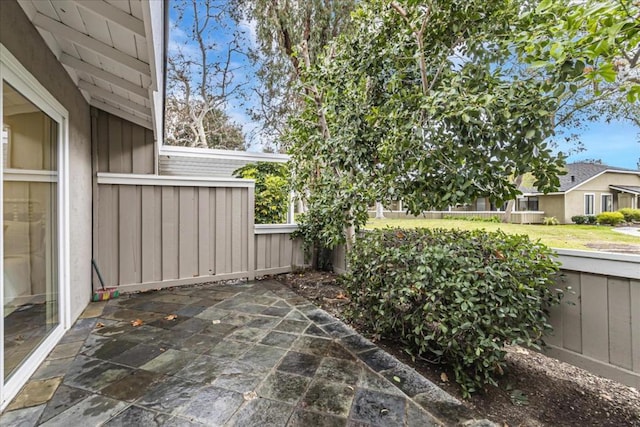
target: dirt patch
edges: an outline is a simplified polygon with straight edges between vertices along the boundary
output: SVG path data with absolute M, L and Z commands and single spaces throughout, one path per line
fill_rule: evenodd
M 595 376 L 584 370 L 520 347 L 508 348 L 507 368 L 497 387 L 490 386 L 464 403 L 480 418 L 486 418 L 506 426 L 640 426 L 640 393 L 635 389 L 610 380 Z M 349 302 L 333 273 L 308 271 L 303 273 L 292 273 L 273 277 L 332 314 L 344 320 L 343 311 Z M 380 341 L 378 345 L 410 366 L 454 396 L 462 400 L 460 389 L 453 380 L 454 374 L 443 367 L 420 359 L 414 361 L 401 349 L 401 345 L 392 341 Z M 370 338 L 358 325 L 352 325 L 362 334 Z

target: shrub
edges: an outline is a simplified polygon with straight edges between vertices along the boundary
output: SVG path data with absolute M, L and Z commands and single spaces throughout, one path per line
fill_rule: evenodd
M 616 225 L 621 223 L 625 221 L 624 215 L 620 212 L 603 212 L 597 215 L 597 223 L 599 224 Z
M 289 206 L 289 187 L 288 178 L 289 174 L 287 165 L 282 163 L 260 162 L 248 164 L 234 171 L 233 175 L 238 178 L 251 179 L 255 179 L 255 224 L 274 224 L 285 223 Z
M 592 215 L 587 215 L 585 216 L 586 220 L 586 223 L 589 224 L 595 224 L 597 223 L 597 219 L 596 216 Z
M 573 222 L 576 224 L 583 224 L 587 223 L 588 219 L 586 216 L 582 215 L 571 216 L 572 223 Z
M 452 367 L 466 397 L 485 384 L 496 384 L 494 377 L 503 371 L 505 354 L 504 345 L 521 344 L 537 348 L 544 333 L 549 330 L 546 307 L 559 301 L 560 295 L 551 288 L 558 268 L 550 249 L 538 242 L 531 242 L 527 236 L 508 235 L 500 231 L 496 232 L 431 229 L 385 229 L 364 233 L 358 237 L 349 255 L 350 272 L 344 277 L 344 284 L 353 304 L 348 314 L 352 320 L 369 328 L 380 338 L 399 339 L 410 354 L 435 359 Z
M 624 208 L 617 211 L 621 213 L 622 213 L 626 222 L 639 221 L 640 221 L 640 209 Z
M 544 217 L 543 220 L 543 224 L 546 225 L 550 226 L 559 225 L 559 222 L 557 218 L 555 217 Z
M 481 222 L 502 223 L 501 219 L 498 215 L 494 215 L 490 217 L 470 216 L 461 216 L 446 214 L 448 215 L 443 215 L 442 219 L 449 220 L 458 220 L 476 222 Z

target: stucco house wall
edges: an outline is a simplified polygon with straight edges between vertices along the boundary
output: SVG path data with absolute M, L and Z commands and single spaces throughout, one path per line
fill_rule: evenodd
M 0 43 L 12 53 L 20 62 L 69 112 L 69 175 L 70 253 L 70 266 L 71 303 L 70 312 L 72 320 L 78 317 L 90 298 L 91 290 L 91 246 L 92 224 L 91 212 L 92 198 L 91 145 L 91 131 L 89 106 L 74 83 L 15 0 L 1 0 L 0 5 Z
M 542 196 L 539 196 L 538 209 L 544 212 L 544 217 L 554 217 L 562 222 L 565 217 L 565 210 L 564 195 L 546 195 Z
M 566 210 L 565 223 L 571 223 L 571 217 L 577 215 L 584 215 L 584 200 L 585 194 L 594 194 L 594 214 L 596 215 L 602 212 L 602 194 L 612 194 L 616 193 L 608 187 L 612 185 L 640 186 L 640 176 L 632 173 L 606 172 L 569 191 L 565 196 L 565 208 Z M 614 203 L 613 211 L 622 207 Z

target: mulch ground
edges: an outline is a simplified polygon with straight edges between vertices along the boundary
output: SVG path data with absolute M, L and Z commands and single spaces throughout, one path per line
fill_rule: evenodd
M 636 389 L 594 375 L 584 370 L 548 357 L 539 353 L 516 346 L 508 349 L 507 368 L 498 382 L 499 387 L 489 386 L 464 403 L 475 413 L 477 418 L 486 418 L 506 426 L 640 426 L 640 393 Z M 328 272 L 306 271 L 275 276 L 278 280 L 332 314 L 348 323 L 343 314 L 343 310 L 349 303 L 336 275 Z M 391 341 L 378 341 L 378 345 L 454 396 L 462 400 L 461 390 L 453 380 L 454 374 L 442 366 L 418 359 L 414 361 L 403 351 L 400 343 Z M 371 339 L 367 331 L 352 324 L 361 334 Z

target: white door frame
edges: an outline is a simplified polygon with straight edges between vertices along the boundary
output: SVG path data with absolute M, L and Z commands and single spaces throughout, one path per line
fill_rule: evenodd
M 16 371 L 5 384 L 4 378 L 4 309 L 3 294 L 4 290 L 3 275 L 0 275 L 0 335 L 0 412 L 7 406 L 61 338 L 70 325 L 69 236 L 69 146 L 68 135 L 69 113 L 8 50 L 0 43 L 0 129 L 2 129 L 2 82 L 5 81 L 58 123 L 58 178 L 57 182 L 58 200 L 57 220 L 58 224 L 58 282 L 59 298 L 58 302 L 59 324 L 33 352 L 26 361 Z M 3 271 L 3 229 L 0 230 L 0 271 Z M 0 151 L 0 178 L 3 174 L 2 149 Z M 3 203 L 0 203 L 0 218 L 4 218 L 3 213 Z M 0 185 L 0 201 L 3 200 L 3 185 Z

